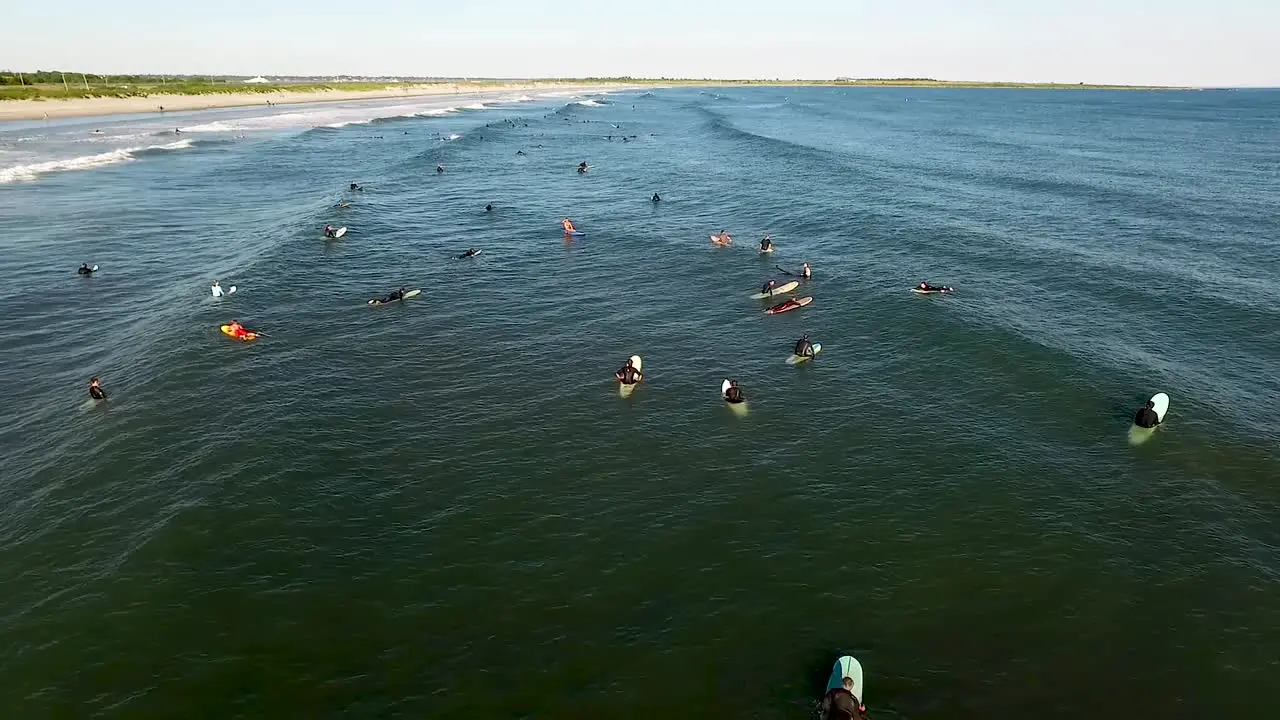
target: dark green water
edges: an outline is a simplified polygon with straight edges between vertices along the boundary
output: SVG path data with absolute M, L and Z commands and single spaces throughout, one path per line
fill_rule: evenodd
M 1267 692 L 1280 678 L 1280 434 L 1272 421 L 1280 412 L 1279 94 L 787 89 L 613 94 L 594 107 L 560 100 L 326 128 L 301 109 L 296 122 L 239 111 L 189 116 L 193 146 L 137 153 L 136 160 L 0 186 L 4 286 L 0 286 L 0 654 L 0 709 L 5 717 L 807 717 L 838 653 L 862 660 L 873 718 L 1274 718 Z M 806 260 L 816 268 L 808 309 L 771 317 L 748 295 Z M 1157 390 L 1173 397 L 1167 423 L 1140 446 L 1127 439 L 1132 410 Z M 623 402 L 610 376 L 630 353 L 645 356 L 646 383 Z M 802 331 L 825 345 L 821 358 L 797 369 L 783 363 Z M 740 379 L 751 410 L 738 418 L 717 399 L 722 377 Z M 405 284 L 425 291 L 405 306 L 368 308 L 363 301 Z M 230 342 L 216 327 L 233 317 L 268 336 L 251 345 Z M 84 381 L 97 373 L 112 396 L 105 408 L 85 404 Z M 915 297 L 907 288 L 923 279 L 959 287 L 952 297 Z M 332 209 L 351 179 L 367 184 L 349 211 Z M 325 244 L 317 229 L 329 221 L 352 228 L 345 239 Z M 565 215 L 589 233 L 570 245 L 557 232 Z M 714 250 L 706 236 L 727 227 L 740 247 Z M 240 293 L 214 302 L 206 287 L 215 276 Z M 765 260 L 751 246 L 768 231 L 779 249 Z M 104 268 L 87 281 L 72 272 L 84 260 Z M 450 259 L 469 246 L 485 250 L 472 262 Z M 0 127 L 13 146 L 32 129 Z

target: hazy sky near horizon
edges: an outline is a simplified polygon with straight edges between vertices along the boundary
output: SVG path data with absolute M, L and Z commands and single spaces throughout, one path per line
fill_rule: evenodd
M 331 0 L 226 0 L 216 3 L 66 0 L 52 8 L 29 2 L 13 4 L 5 13 L 6 39 L 0 46 L 0 70 L 58 69 L 105 73 L 361 75 L 417 75 L 483 77 L 569 77 L 598 76 L 819 79 L 843 76 L 1186 85 L 1280 86 L 1280 0 L 1045 0 L 790 0 L 644 0 L 622 3 L 577 0 L 381 0 L 372 3 Z

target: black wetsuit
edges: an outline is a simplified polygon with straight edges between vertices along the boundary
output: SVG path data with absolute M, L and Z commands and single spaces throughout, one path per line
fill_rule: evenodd
M 724 392 L 724 398 L 726 402 L 735 404 L 743 402 L 744 398 L 739 387 L 735 385 L 732 385 Z
M 659 195 L 655 193 L 652 198 L 652 202 L 657 202 L 661 201 L 661 199 Z
M 104 390 L 98 385 L 89 385 L 89 393 L 91 397 L 96 400 L 105 400 L 107 396 Z
M 1140 427 L 1145 428 L 1154 428 L 1160 423 L 1160 419 L 1154 409 L 1145 405 L 1135 414 L 1134 423 Z
M 87 276 L 91 275 L 94 271 L 93 268 L 86 266 L 82 265 L 78 270 L 79 274 Z
M 769 282 L 762 286 L 761 293 L 762 294 L 770 296 L 772 295 L 773 288 L 775 287 L 775 283 Z
M 767 251 L 772 249 L 772 241 L 768 239 L 764 239 L 761 241 L 760 248 L 761 251 Z
M 825 720 L 861 720 L 866 717 L 865 710 L 855 696 L 844 688 L 837 688 L 829 691 L 824 697 L 820 706 L 820 719 Z
M 813 357 L 813 345 L 808 339 L 803 339 L 798 341 L 795 347 L 794 354 L 801 357 Z
M 640 372 L 634 366 L 628 365 L 622 367 L 615 375 L 623 384 L 630 385 L 637 383 L 639 380 Z
M 474 257 L 478 252 L 473 250 L 469 250 L 458 256 L 458 259 L 464 259 Z

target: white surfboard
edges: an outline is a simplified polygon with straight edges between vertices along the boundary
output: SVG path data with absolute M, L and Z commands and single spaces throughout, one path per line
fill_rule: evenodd
M 914 286 L 911 290 L 914 293 L 922 295 L 939 294 L 949 294 L 954 292 L 954 288 L 947 287 L 943 288 L 924 290 Z
M 799 281 L 791 281 L 784 284 L 776 286 L 771 293 L 758 293 L 751 295 L 752 299 L 762 300 L 780 296 L 793 292 L 799 287 Z
M 853 682 L 852 694 L 858 699 L 859 703 L 865 705 L 866 701 L 862 666 L 853 656 L 842 656 L 836 661 L 827 686 L 828 691 L 843 687 L 844 678 L 851 678 Z
M 625 398 L 629 397 L 634 391 L 639 383 L 629 384 L 618 382 L 620 397 Z M 632 355 L 630 359 L 634 368 L 640 373 L 642 370 L 642 358 L 637 355 Z
M 798 355 L 793 354 L 785 361 L 790 365 L 798 365 L 812 359 L 811 357 L 798 356 Z M 821 352 L 822 348 L 821 343 L 813 343 L 814 357 L 815 357 Z
M 1149 398 L 1153 405 L 1153 409 L 1162 423 L 1168 410 L 1170 400 L 1168 395 L 1164 393 L 1158 393 Z

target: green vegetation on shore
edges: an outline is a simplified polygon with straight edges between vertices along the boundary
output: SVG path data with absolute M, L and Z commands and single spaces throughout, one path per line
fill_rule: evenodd
M 946 81 L 924 78 L 884 78 L 820 80 L 729 80 L 619 77 L 568 79 L 454 79 L 432 78 L 408 80 L 389 80 L 363 79 L 348 81 L 325 81 L 309 78 L 288 81 L 276 80 L 265 83 L 248 83 L 241 77 L 129 75 L 103 75 L 54 71 L 23 72 L 0 72 L 0 99 L 60 99 L 106 97 L 146 97 L 156 95 L 190 95 L 289 92 L 352 91 L 368 91 L 438 85 L 484 88 L 514 83 L 626 85 L 635 86 L 818 86 L 863 87 L 980 88 L 996 88 L 1118 90 L 1169 89 L 1118 85 L 1093 84 L 1023 83 L 968 81 Z

